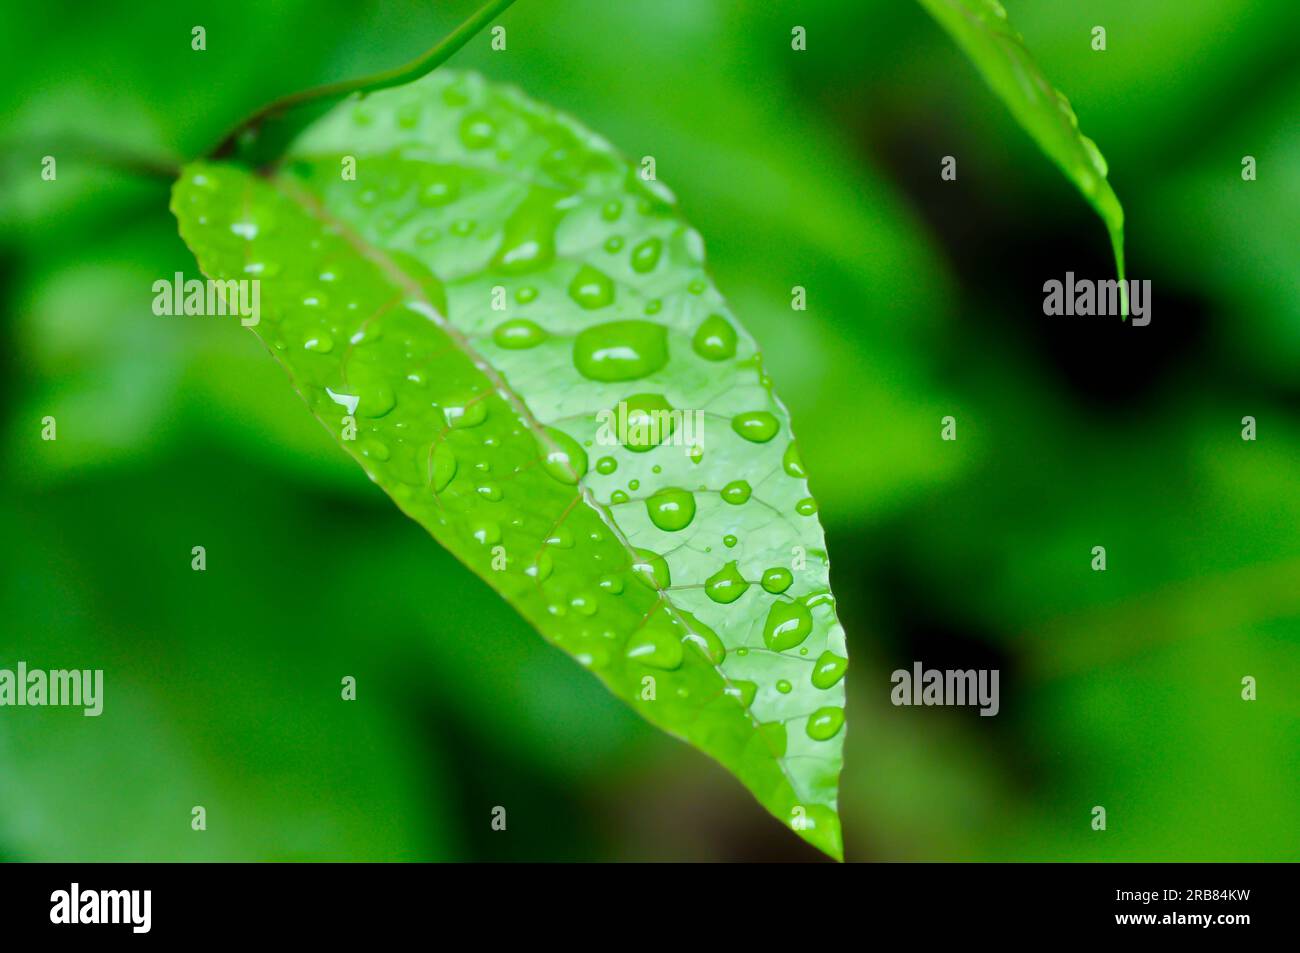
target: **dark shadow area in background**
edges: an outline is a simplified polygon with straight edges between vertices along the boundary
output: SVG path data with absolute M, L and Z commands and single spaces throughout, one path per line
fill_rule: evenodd
M 1153 270 L 1140 251 L 1141 224 L 1129 211 L 1127 278 L 1152 281 L 1151 323 L 1141 328 L 1111 317 L 1048 316 L 1043 313 L 1044 283 L 1073 272 L 1076 279 L 1109 280 L 1116 276 L 1105 227 L 1079 193 L 1064 181 L 1055 183 L 1045 195 L 1028 196 L 1014 191 L 1028 186 L 1022 176 L 986 164 L 981 150 L 956 145 L 946 131 L 911 115 L 871 131 L 863 150 L 879 160 L 932 232 L 959 284 L 958 322 L 985 322 L 986 347 L 1027 347 L 1046 378 L 1058 384 L 1082 410 L 1107 418 L 1132 415 L 1161 391 L 1168 380 L 1192 371 L 1198 379 L 1224 372 L 1208 349 L 1209 303 L 1180 290 L 1181 278 Z M 942 181 L 939 175 L 939 156 L 960 153 L 957 181 Z M 1050 215 L 1019 215 L 1020 207 L 1050 202 Z

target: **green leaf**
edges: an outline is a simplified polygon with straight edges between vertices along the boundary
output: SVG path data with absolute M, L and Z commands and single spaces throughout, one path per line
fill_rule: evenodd
M 1004 7 L 996 0 L 918 0 L 959 45 L 1026 132 L 1088 200 L 1108 229 L 1120 284 L 1123 317 L 1127 318 L 1128 306 L 1124 259 L 1124 211 L 1107 179 L 1108 165 L 1095 143 L 1079 131 L 1078 120 L 1067 98 L 1052 86 L 1027 49 L 1020 34 L 1011 27 Z
M 783 406 L 774 396 L 755 343 L 736 320 L 705 272 L 703 241 L 679 216 L 671 193 L 573 120 L 472 74 L 441 71 L 417 83 L 342 105 L 304 133 L 278 168 L 256 174 L 234 164 L 199 162 L 184 169 L 171 201 L 183 235 L 208 277 L 260 279 L 260 321 L 254 329 L 289 373 L 310 408 L 398 505 L 514 606 L 543 636 L 578 660 L 648 720 L 716 758 L 773 814 L 822 851 L 843 856 L 836 800 L 843 742 L 845 641 L 830 592 L 824 539 Z M 647 418 L 667 424 L 657 435 L 637 431 Z

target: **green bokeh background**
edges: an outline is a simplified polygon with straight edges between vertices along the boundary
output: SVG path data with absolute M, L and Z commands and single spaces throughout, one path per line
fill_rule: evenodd
M 1041 283 L 1066 271 L 1108 277 L 1105 231 L 917 4 L 895 0 L 520 0 L 505 16 L 507 52 L 479 37 L 453 60 L 571 112 L 632 156 L 650 155 L 706 241 L 718 285 L 762 344 L 779 393 L 789 406 L 829 537 L 833 581 L 850 641 L 849 728 L 841 805 L 850 860 L 1300 859 L 1300 80 L 1294 0 L 1009 0 L 1011 18 L 1106 155 L 1129 221 L 1130 276 L 1154 282 L 1151 327 L 1044 318 Z M 0 858 L 11 860 L 210 859 L 804 859 L 814 857 L 716 765 L 640 721 L 399 514 L 313 420 L 254 336 L 228 319 L 156 317 L 152 281 L 196 269 L 166 208 L 166 182 L 104 170 L 71 147 L 75 135 L 172 163 L 202 154 L 236 121 L 279 94 L 396 65 L 418 54 L 472 12 L 474 2 L 320 0 L 3 4 L 0 12 L 0 311 L 3 315 L 0 666 L 105 668 L 106 712 L 0 708 Z M 891 707 L 889 673 L 913 664 L 1001 669 L 1002 713 Z M 939 181 L 941 156 L 958 157 L 958 182 Z M 339 700 L 341 676 L 358 678 L 358 701 Z M 1092 546 L 1107 546 L 1108 571 L 1090 571 Z M 791 286 L 808 288 L 808 311 L 790 310 Z M 940 441 L 940 418 L 957 417 L 958 441 Z M 59 157 L 57 182 L 39 178 L 45 154 Z M 1258 181 L 1241 181 L 1241 156 L 1257 157 Z M 190 571 L 193 545 L 207 547 L 207 572 Z M 807 27 L 808 51 L 789 49 L 794 24 Z M 190 830 L 191 806 L 207 808 L 208 830 Z M 1090 49 L 1092 26 L 1107 27 L 1108 51 Z M 58 441 L 39 439 L 44 415 L 58 419 Z M 1242 676 L 1258 679 L 1258 701 L 1240 699 Z M 192 26 L 207 28 L 207 51 L 190 50 Z M 1094 804 L 1108 809 L 1107 831 L 1090 829 Z M 1246 414 L 1258 419 L 1258 441 L 1240 439 Z M 506 832 L 489 827 L 496 805 L 508 809 Z

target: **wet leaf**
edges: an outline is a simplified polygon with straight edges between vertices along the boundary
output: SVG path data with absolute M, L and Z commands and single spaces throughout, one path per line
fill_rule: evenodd
M 1019 33 L 1011 27 L 1005 10 L 997 0 L 919 0 L 936 21 L 951 35 L 1024 130 L 1089 201 L 1108 229 L 1120 284 L 1123 313 L 1127 316 L 1127 292 L 1124 259 L 1124 211 L 1107 178 L 1108 165 L 1095 143 L 1080 132 L 1077 118 L 1066 96 L 1053 87 L 1031 55 Z
M 257 333 L 289 373 L 312 411 L 396 503 L 515 607 L 542 635 L 576 659 L 648 720 L 719 760 L 777 817 L 832 857 L 843 855 L 836 800 L 844 731 L 843 633 L 831 598 L 824 538 L 784 408 L 773 393 L 756 346 L 706 275 L 702 237 L 681 220 L 670 191 L 569 118 L 471 74 L 441 71 L 415 84 L 343 104 L 307 131 L 277 168 L 260 175 L 234 164 L 199 162 L 185 168 L 172 197 L 181 232 L 209 278 L 260 280 Z

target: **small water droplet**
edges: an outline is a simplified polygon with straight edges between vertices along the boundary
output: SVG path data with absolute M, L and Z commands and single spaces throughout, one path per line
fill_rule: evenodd
M 483 112 L 476 111 L 467 114 L 462 118 L 459 128 L 459 132 L 462 143 L 469 149 L 476 150 L 490 147 L 493 143 L 497 134 L 497 130 L 493 121 Z
M 532 348 L 543 342 L 547 337 L 546 331 L 534 322 L 527 319 L 513 319 L 499 324 L 493 331 L 493 340 L 501 349 L 518 350 Z
M 417 101 L 415 102 L 408 102 L 404 104 L 397 110 L 395 119 L 398 126 L 404 129 L 414 129 L 419 123 L 420 117 L 421 103 Z
M 457 406 L 448 406 L 443 408 L 444 417 L 448 426 L 454 429 L 468 429 L 482 424 L 487 416 L 487 410 L 486 401 L 480 399 Z
M 605 307 L 613 303 L 615 296 L 613 281 L 606 275 L 589 265 L 584 264 L 573 278 L 568 289 L 570 296 L 581 307 L 588 310 L 593 310 Z
M 631 265 L 634 271 L 644 274 L 653 270 L 659 262 L 662 251 L 662 241 L 656 237 L 652 237 L 641 242 L 633 248 L 631 256 Z
M 357 400 L 355 412 L 367 417 L 374 418 L 383 417 L 392 410 L 396 403 L 396 399 L 393 389 L 382 377 L 380 373 L 363 365 L 352 369 L 350 374 L 349 385 L 356 392 Z
M 494 521 L 486 520 L 478 523 L 471 529 L 471 536 L 482 544 L 490 546 L 500 542 L 501 536 L 501 530 L 499 524 Z
M 457 462 L 454 452 L 447 443 L 439 443 L 433 452 L 432 469 L 432 482 L 435 493 L 441 493 L 451 481 L 457 470 Z
M 457 198 L 459 191 L 458 183 L 453 179 L 436 178 L 423 185 L 418 194 L 418 203 L 425 207 L 441 207 L 449 204 Z
M 793 582 L 793 576 L 790 570 L 783 567 L 775 567 L 765 570 L 761 578 L 761 585 L 764 590 L 773 594 L 779 594 L 785 592 Z

